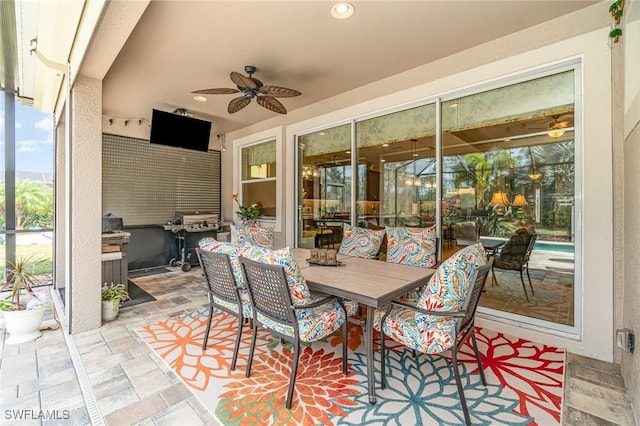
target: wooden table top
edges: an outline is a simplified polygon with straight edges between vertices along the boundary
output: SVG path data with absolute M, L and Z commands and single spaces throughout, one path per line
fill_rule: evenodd
M 359 302 L 368 306 L 378 307 L 416 287 L 425 285 L 436 270 L 348 256 L 338 256 L 338 260 L 342 262 L 344 266 L 320 266 L 310 265 L 306 260 L 310 255 L 310 249 L 297 248 L 292 250 L 294 256 L 310 288 L 315 291 L 320 291 Z

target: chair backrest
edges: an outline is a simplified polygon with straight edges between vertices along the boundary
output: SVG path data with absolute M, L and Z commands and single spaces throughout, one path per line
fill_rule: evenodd
M 247 282 L 250 299 L 254 310 L 254 320 L 258 320 L 260 315 L 270 320 L 283 325 L 293 327 L 296 334 L 298 333 L 297 321 L 292 306 L 292 301 L 283 267 L 281 265 L 260 263 L 241 256 L 240 261 L 242 265 Z
M 528 258 L 538 235 L 533 231 L 524 227 L 517 229 L 507 242 L 502 248 L 499 253 L 499 258 L 502 260 L 515 260 L 523 262 Z
M 371 259 L 375 259 L 379 252 L 381 244 L 385 235 L 384 229 L 380 230 L 373 230 L 354 226 L 345 223 L 343 236 L 338 254 Z
M 231 242 L 237 244 L 247 243 L 253 245 L 265 248 L 273 248 L 273 228 L 268 227 L 264 228 L 260 227 L 252 227 L 241 225 L 231 225 Z
M 404 264 L 429 268 L 433 267 L 437 264 L 438 241 L 436 237 L 435 226 L 426 228 L 386 227 L 386 235 L 388 242 L 388 247 L 386 260 L 387 262 Z
M 239 306 L 241 302 L 237 285 L 234 276 L 229 256 L 227 254 L 210 252 L 197 248 L 196 252 L 206 279 L 209 292 L 213 294 L 218 298 L 225 301 L 233 303 Z
M 456 241 L 458 245 L 471 245 L 478 242 L 480 239 L 480 223 L 476 221 L 466 221 L 464 222 L 459 222 L 454 225 L 454 230 Z
M 463 307 L 465 315 L 458 321 L 456 338 L 463 338 L 466 334 L 467 330 L 474 325 L 475 314 L 478 306 L 480 297 L 493 263 L 493 258 L 491 258 L 487 264 L 476 269 L 475 273 L 474 284 L 468 290 Z
M 531 254 L 534 248 L 535 243 L 538 235 L 535 233 L 533 234 L 532 234 L 530 239 L 529 244 L 525 253 L 524 260 L 525 263 L 529 261 L 530 259 Z

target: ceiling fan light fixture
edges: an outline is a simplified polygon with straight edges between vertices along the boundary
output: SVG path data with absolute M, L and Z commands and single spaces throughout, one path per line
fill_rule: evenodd
M 207 98 L 201 95 L 197 95 L 193 97 L 194 100 L 200 102 L 206 102 L 207 100 Z
M 331 9 L 331 14 L 334 18 L 339 19 L 346 19 L 350 17 L 354 14 L 355 10 L 354 6 L 348 3 L 341 2 L 334 5 Z

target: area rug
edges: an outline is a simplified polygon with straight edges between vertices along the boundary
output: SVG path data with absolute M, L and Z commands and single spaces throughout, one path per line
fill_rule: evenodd
M 128 271 L 128 278 L 136 278 L 145 276 L 161 274 L 171 272 L 171 270 L 165 267 L 151 267 L 153 268 L 148 268 Z
M 259 330 L 250 379 L 244 377 L 251 332 L 245 325 L 236 371 L 231 371 L 230 366 L 236 332 L 236 318 L 215 311 L 206 352 L 201 348 L 208 312 L 206 307 L 187 315 L 149 324 L 136 331 L 177 375 L 222 425 L 367 425 L 371 424 L 392 425 L 422 424 L 453 425 L 465 424 L 449 358 L 439 356 L 413 355 L 411 351 L 395 346 L 387 353 L 388 381 L 386 389 L 376 388 L 378 402 L 374 406 L 368 403 L 365 357 L 361 326 L 349 323 L 349 373 L 344 377 L 341 367 L 341 337 L 334 337 L 302 347 L 292 409 L 284 407 L 292 356 L 291 345 L 273 337 L 264 330 Z M 460 354 L 462 379 L 472 423 L 498 425 L 559 425 L 561 418 L 565 354 L 563 350 L 512 337 L 490 330 L 477 328 L 477 336 L 488 385 L 482 385 L 470 346 L 465 346 Z M 376 379 L 379 379 L 379 350 L 376 350 Z
M 157 300 L 156 298 L 147 292 L 132 281 L 128 279 L 128 291 L 130 296 L 130 300 L 125 301 L 121 302 L 121 308 L 137 305 L 148 302 Z

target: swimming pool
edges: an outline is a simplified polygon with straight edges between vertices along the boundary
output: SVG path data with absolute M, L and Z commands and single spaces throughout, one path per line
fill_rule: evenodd
M 567 243 L 552 241 L 541 241 L 537 240 L 534 246 L 534 250 L 549 251 L 561 252 L 570 253 L 574 253 L 574 243 Z

